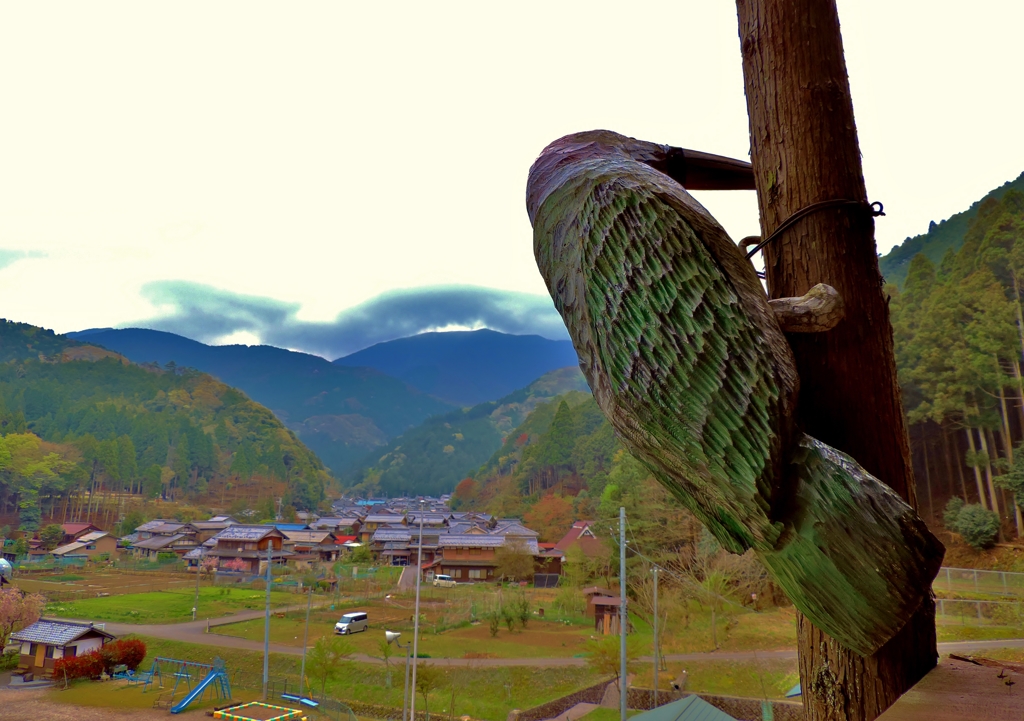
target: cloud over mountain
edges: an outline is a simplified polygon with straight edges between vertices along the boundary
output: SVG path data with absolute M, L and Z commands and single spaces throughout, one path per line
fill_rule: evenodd
M 310 322 L 296 318 L 302 305 L 264 297 L 239 294 L 207 285 L 183 281 L 157 281 L 143 287 L 143 295 L 163 312 L 155 318 L 124 325 L 168 331 L 207 343 L 241 332 L 255 335 L 265 344 L 305 351 L 333 359 L 378 343 L 427 331 L 457 327 L 474 329 L 483 327 L 516 335 L 534 334 L 553 339 L 564 339 L 568 337 L 562 321 L 549 298 L 545 296 L 471 286 L 437 286 L 391 291 L 341 312 L 332 322 Z

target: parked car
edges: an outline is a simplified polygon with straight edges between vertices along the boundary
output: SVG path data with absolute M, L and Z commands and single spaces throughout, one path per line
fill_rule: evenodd
M 456 586 L 456 581 L 448 575 L 439 574 L 434 576 L 433 582 L 433 586 L 450 588 Z
M 366 612 L 351 612 L 342 616 L 335 626 L 335 633 L 345 635 L 368 630 L 368 617 Z

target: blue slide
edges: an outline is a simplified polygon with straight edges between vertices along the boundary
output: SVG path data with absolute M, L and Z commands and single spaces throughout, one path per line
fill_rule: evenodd
M 170 709 L 171 714 L 176 714 L 182 712 L 192 703 L 201 698 L 207 688 L 212 686 L 220 691 L 221 696 L 225 699 L 230 699 L 231 695 L 228 676 L 222 660 L 217 659 L 212 669 L 200 683 L 177 704 Z

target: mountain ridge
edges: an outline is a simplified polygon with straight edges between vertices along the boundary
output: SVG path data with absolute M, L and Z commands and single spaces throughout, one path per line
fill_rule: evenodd
M 902 287 L 905 281 L 911 260 L 919 253 L 923 252 L 934 265 L 938 266 L 950 248 L 957 252 L 962 246 L 971 221 L 975 219 L 982 204 L 991 199 L 999 200 L 1010 190 L 1024 191 L 1024 171 L 1019 176 L 986 193 L 982 198 L 971 204 L 969 208 L 953 215 L 939 223 L 931 222 L 926 233 L 907 238 L 879 259 L 880 270 L 886 282 Z
M 513 335 L 487 329 L 470 331 L 430 332 L 379 343 L 333 361 L 337 366 L 371 366 L 388 375 L 401 379 L 424 392 L 458 406 L 465 407 L 499 399 L 524 387 L 551 370 L 578 365 L 578 359 L 570 340 L 550 340 L 538 335 Z

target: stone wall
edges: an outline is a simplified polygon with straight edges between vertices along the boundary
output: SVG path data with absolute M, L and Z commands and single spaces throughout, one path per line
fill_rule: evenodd
M 587 688 L 530 709 L 524 710 L 513 709 L 508 715 L 506 721 L 538 721 L 555 718 L 579 703 L 589 703 L 600 704 L 609 682 L 606 680 Z
M 697 693 L 701 698 L 739 721 L 762 721 L 761 699 L 744 698 Z M 770 701 L 775 721 L 803 721 L 804 715 L 802 703 L 775 699 Z M 654 693 L 652 689 L 638 688 L 628 688 L 627 704 L 629 709 L 650 709 L 654 707 Z M 658 704 L 663 705 L 691 694 L 687 692 L 659 690 L 658 697 Z

